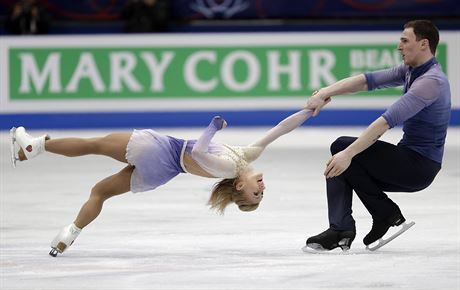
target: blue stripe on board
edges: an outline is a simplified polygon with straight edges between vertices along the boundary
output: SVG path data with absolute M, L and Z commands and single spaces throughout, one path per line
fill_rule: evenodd
M 102 112 L 80 113 L 32 113 L 10 114 L 0 114 L 0 130 L 6 130 L 14 126 L 24 126 L 30 129 L 92 129 L 115 128 L 150 128 L 173 127 L 201 127 L 207 125 L 211 118 L 216 115 L 220 115 L 224 117 L 231 127 L 260 126 L 272 126 L 295 111 L 291 110 L 251 110 L 247 111 L 206 111 L 166 112 Z M 324 110 L 316 117 L 310 119 L 303 125 L 308 126 L 366 126 L 382 114 L 383 110 Z M 460 126 L 460 109 L 454 109 L 452 113 L 450 126 Z

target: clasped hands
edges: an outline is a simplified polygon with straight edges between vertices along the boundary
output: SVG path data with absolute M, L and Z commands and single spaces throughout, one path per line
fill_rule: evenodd
M 323 107 L 331 101 L 331 98 L 328 96 L 323 94 L 321 90 L 319 91 L 317 90 L 313 92 L 311 97 L 307 99 L 307 102 L 304 109 L 308 109 L 313 110 L 313 116 L 317 116 L 322 108 Z

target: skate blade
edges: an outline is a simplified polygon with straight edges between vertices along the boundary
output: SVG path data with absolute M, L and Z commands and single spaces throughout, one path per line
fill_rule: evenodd
M 378 243 L 377 245 L 373 246 L 370 245 L 377 243 L 375 242 L 366 246 L 366 250 L 373 251 L 374 251 L 382 247 L 388 243 L 393 240 L 397 237 L 402 234 L 414 225 L 416 224 L 413 221 L 408 223 L 404 222 L 402 225 L 402 228 L 392 235 L 386 239 L 384 239 L 382 238 L 377 241 Z
M 345 252 L 346 251 L 350 250 L 350 248 L 352 240 L 349 238 L 344 238 L 338 242 L 339 247 Z
M 16 141 L 16 127 L 14 127 L 10 129 L 10 145 L 11 163 L 13 168 L 16 168 L 16 164 L 19 159 L 18 153 L 20 149 L 20 148 Z
M 341 254 L 345 254 L 349 251 L 347 250 L 343 250 L 339 247 L 335 248 L 331 250 L 325 249 L 320 245 L 315 243 L 314 243 L 304 246 L 302 249 L 303 252 L 313 254 L 336 254 L 334 255 Z
M 67 247 L 66 243 L 60 242 L 57 244 L 57 246 L 51 248 L 51 251 L 49 253 L 51 256 L 56 257 L 58 253 L 59 254 L 62 254 L 65 250 Z
M 53 257 L 57 257 L 57 254 L 60 252 L 55 248 L 51 248 L 50 253 L 49 251 L 49 255 Z

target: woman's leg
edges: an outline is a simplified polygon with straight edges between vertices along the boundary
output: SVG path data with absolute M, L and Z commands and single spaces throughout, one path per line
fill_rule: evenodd
M 126 148 L 131 136 L 131 133 L 113 133 L 104 137 L 88 138 L 69 138 L 49 139 L 45 141 L 45 150 L 53 153 L 71 157 L 81 156 L 91 154 L 103 155 L 111 157 L 119 161 L 127 163 L 125 156 L 126 152 Z M 19 160 L 25 160 L 26 158 L 22 150 L 22 149 L 19 153 Z
M 130 180 L 134 167 L 130 165 L 127 166 L 119 172 L 102 180 L 93 187 L 89 200 L 83 205 L 75 221 L 71 224 L 64 227 L 53 240 L 51 243 L 51 250 L 49 254 L 54 257 L 56 257 L 58 253 L 63 253 L 67 248 L 71 246 L 80 233 L 82 228 L 83 228 L 95 219 L 101 211 L 104 201 L 113 196 L 124 193 L 130 190 Z
M 87 202 L 82 207 L 74 223 L 80 230 L 93 221 L 99 214 L 101 212 L 104 201 L 111 197 L 130 191 L 130 181 L 134 166 L 129 165 L 117 173 L 104 179 L 96 184 L 92 189 L 91 194 Z

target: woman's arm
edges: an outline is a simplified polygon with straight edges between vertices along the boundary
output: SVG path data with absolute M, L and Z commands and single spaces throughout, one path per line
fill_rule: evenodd
M 196 161 L 205 171 L 214 177 L 221 177 L 225 178 L 229 176 L 234 176 L 235 172 L 236 166 L 232 161 L 222 158 L 217 155 L 209 153 L 209 147 L 210 143 L 216 132 L 226 127 L 226 122 L 221 116 L 217 116 L 213 118 L 213 119 L 205 130 L 194 145 L 192 149 L 191 155 L 192 159 Z
M 201 152 L 206 153 L 208 150 L 209 145 L 213 137 L 215 136 L 216 132 L 226 127 L 227 123 L 226 122 L 223 118 L 219 116 L 215 116 L 202 134 L 197 140 L 193 147 L 192 152 Z
M 250 162 L 258 158 L 263 150 L 271 143 L 277 139 L 281 136 L 286 134 L 298 127 L 302 124 L 312 115 L 312 111 L 304 109 L 291 115 L 283 120 L 277 125 L 271 129 L 261 138 L 247 146 L 244 150 L 246 159 Z
M 304 109 L 297 112 L 284 119 L 273 128 L 268 131 L 263 137 L 252 143 L 248 146 L 262 147 L 264 148 L 271 143 L 281 136 L 290 132 L 305 122 L 311 115 L 313 111 Z

